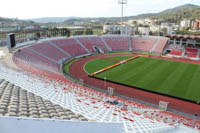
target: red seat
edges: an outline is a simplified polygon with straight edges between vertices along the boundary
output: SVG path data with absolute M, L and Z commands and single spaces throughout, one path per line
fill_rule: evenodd
M 181 56 L 182 55 L 182 51 L 177 51 L 173 50 L 169 53 L 172 55 Z
M 107 36 L 103 37 L 103 38 L 109 47 L 114 51 L 121 51 L 119 50 L 128 51 L 129 50 L 128 37 L 124 36 L 125 37 L 121 36 L 123 37 L 119 36 L 115 36 L 111 37 L 113 36 L 108 37 L 110 36 Z

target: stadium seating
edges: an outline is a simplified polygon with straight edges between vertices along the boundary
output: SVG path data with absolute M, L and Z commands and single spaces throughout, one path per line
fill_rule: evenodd
M 29 49 L 27 48 L 25 48 L 19 52 L 17 52 L 16 51 L 15 56 L 13 56 L 13 59 L 16 64 L 25 63 L 32 65 L 40 69 L 45 70 L 53 71 L 54 72 L 59 73 L 59 70 L 60 64 L 53 62 L 35 53 Z
M 162 53 L 162 52 L 166 45 L 168 41 L 168 39 L 166 38 L 162 38 L 164 39 L 160 39 L 157 45 L 152 52 L 157 53 Z
M 169 46 L 168 44 L 168 49 L 174 50 L 177 51 L 184 51 L 184 49 L 185 49 L 183 45 L 170 44 Z
M 157 40 L 157 38 L 149 37 L 133 37 L 132 40 L 132 47 L 134 51 L 149 52 L 150 52 L 153 47 L 155 44 Z
M 101 39 L 101 37 L 96 37 L 98 36 L 94 37 L 96 36 L 92 36 L 88 38 L 91 40 L 92 44 L 97 46 L 103 50 L 105 51 L 109 51 L 110 50 L 106 47 L 106 43 L 105 45 L 104 43 Z
M 186 52 L 197 53 L 198 51 L 198 49 L 194 48 L 187 47 L 185 48 Z
M 6 116 L 21 117 L 40 118 L 56 119 L 65 120 L 67 120 L 88 121 L 87 119 L 82 116 L 83 115 L 73 113 L 71 110 L 67 109 L 64 108 L 59 105 L 54 104 L 48 100 L 43 99 L 43 98 L 25 90 L 12 84 L 7 81 L 0 79 L 0 106 L 0 116 Z
M 48 42 L 44 42 L 34 45 L 30 46 L 29 48 L 36 50 L 38 52 L 43 54 L 56 61 L 58 61 L 62 59 L 67 57 L 67 55 L 63 53 L 63 52 L 59 50 L 55 47 L 49 44 L 51 43 Z
M 78 41 L 79 39 L 80 41 L 90 52 L 94 52 L 93 45 L 94 47 L 94 45 L 89 38 L 90 37 L 77 37 Z
M 187 52 L 187 57 L 197 58 L 195 57 L 197 57 L 197 53 L 189 52 Z
M 87 54 L 87 51 L 80 46 L 73 38 L 68 39 L 55 40 L 51 41 L 57 45 L 57 46 L 61 48 L 68 53 L 73 56 L 77 56 L 85 54 Z
M 101 92 L 79 85 L 70 81 L 63 76 L 60 71 L 60 65 L 57 61 L 64 58 L 69 57 L 55 47 L 55 50 L 47 41 L 42 43 L 39 43 L 27 48 L 22 49 L 20 52 L 14 52 L 13 59 L 14 63 L 19 67 L 38 76 L 33 77 L 28 74 L 24 74 L 1 67 L 0 72 L 0 79 L 3 78 L 10 82 L 11 82 L 24 89 L 32 95 L 36 94 L 41 97 L 37 99 L 43 98 L 52 102 L 52 103 L 60 105 L 69 109 L 75 112 L 79 112 L 84 118 L 81 115 L 82 120 L 87 120 L 86 117 L 96 121 L 109 122 L 122 122 L 124 125 L 124 132 L 128 133 L 137 132 L 169 132 L 175 130 L 176 124 L 178 123 L 182 123 L 193 128 L 200 128 L 198 120 L 194 124 L 192 120 L 184 117 L 156 109 L 152 107 L 116 97 L 114 96 L 110 96 Z M 120 50 L 125 51 L 129 50 L 128 39 L 124 38 L 100 37 L 93 36 L 85 38 L 79 37 L 80 42 L 92 53 L 92 45 L 96 45 L 105 51 L 109 51 L 109 46 L 113 50 Z M 155 45 L 158 39 L 151 37 L 132 37 L 132 44 L 133 50 L 148 52 L 155 46 L 156 46 L 153 52 L 161 53 L 166 44 L 166 39 L 162 39 Z M 87 51 L 80 46 L 73 38 L 68 39 L 52 40 L 51 42 L 66 52 L 73 56 L 78 56 L 83 54 L 87 54 Z M 116 100 L 121 104 L 119 105 L 115 105 L 108 102 L 109 99 Z M 181 56 L 182 51 L 178 51 L 172 50 L 171 54 Z M 38 52 L 43 54 L 49 58 L 47 58 L 37 53 Z M 0 80 L 0 84 L 5 81 Z M 18 88 L 16 92 L 21 92 Z M 38 51 L 36 52 L 32 51 L 31 49 Z M 59 53 L 54 56 L 53 55 L 58 52 Z M 56 119 L 58 117 L 54 114 Z M 102 41 L 106 41 L 106 44 Z M 115 43 L 114 41 L 119 41 Z
M 198 49 L 194 48 L 186 47 L 185 50 L 187 54 L 187 57 L 196 58 L 197 57 Z
M 109 96 L 103 93 L 87 88 L 81 86 L 71 82 L 71 81 L 65 82 L 68 83 L 64 85 L 55 83 L 46 79 L 42 79 L 38 77 L 32 77 L 26 74 L 27 73 L 22 73 L 2 67 L 1 66 L 0 73 L 1 71 L 0 79 L 3 77 L 8 81 L 13 83 L 22 88 L 29 92 L 27 95 L 31 97 L 29 98 L 37 102 L 36 106 L 30 106 L 33 108 L 44 105 L 38 103 L 41 103 L 42 98 L 47 99 L 42 102 L 50 108 L 46 108 L 53 111 L 48 113 L 53 119 L 57 119 L 58 115 L 64 115 L 61 113 L 57 113 L 57 110 L 60 110 L 60 106 L 56 106 L 52 107 L 52 103 L 61 105 L 69 109 L 80 113 L 87 118 L 93 119 L 97 121 L 108 122 L 122 122 L 124 125 L 124 132 L 128 133 L 135 132 L 168 132 L 172 131 L 177 130 L 174 124 L 178 121 L 182 123 L 187 126 L 191 126 L 195 127 L 199 126 L 198 121 L 192 124 L 190 119 L 187 119 L 181 116 L 175 115 L 171 115 L 171 113 L 161 111 L 151 107 L 141 105 L 132 101 L 122 99 L 117 97 Z M 125 106 L 111 104 L 106 101 L 110 99 L 116 99 Z M 65 117 L 60 119 L 67 119 L 74 120 L 74 118 L 69 111 L 69 113 L 66 114 L 71 116 L 67 118 Z M 172 119 L 169 117 L 171 116 L 177 121 L 171 121 L 165 119 L 167 118 Z M 87 120 L 81 116 L 79 116 L 78 119 Z M 32 117 L 39 117 L 34 114 L 38 112 L 34 112 Z M 12 93 L 16 93 L 15 88 Z M 39 113 L 44 113 L 39 109 Z M 38 95 L 35 99 L 34 94 Z M 48 100 L 51 102 L 44 102 Z M 35 103 L 29 103 L 32 105 Z M 27 115 L 32 115 L 31 113 Z M 76 115 L 75 119 L 77 119 Z M 165 121 L 164 123 L 161 121 Z M 27 82 L 20 82 L 25 81 Z
M 109 47 L 114 51 L 129 51 L 128 37 L 126 36 L 118 37 L 120 36 L 104 36 L 103 38 Z
M 169 53 L 172 55 L 178 56 L 182 56 L 182 51 L 177 51 L 173 50 Z
M 62 104 L 70 109 L 77 111 L 75 112 L 80 112 L 85 116 L 92 118 L 98 121 L 108 122 L 115 121 L 123 122 L 124 124 L 127 123 L 127 126 L 131 124 L 131 128 L 125 127 L 125 131 L 128 132 L 132 132 L 133 130 L 150 131 L 154 131 L 158 130 L 163 131 L 173 129 L 173 127 L 166 125 L 168 124 L 158 123 L 152 123 L 151 120 L 144 118 L 145 119 L 140 119 L 141 115 L 135 115 L 138 113 L 132 113 L 131 111 L 123 110 L 100 99 L 97 99 L 87 96 L 87 90 L 83 92 L 81 93 L 83 94 L 77 93 L 77 89 L 74 85 L 74 90 L 76 90 L 76 94 L 70 89 L 74 84 L 70 85 L 66 88 L 62 89 L 63 90 L 59 89 L 59 86 L 53 85 L 52 87 L 51 83 L 47 83 L 45 87 L 44 88 L 43 82 L 38 81 L 35 78 L 33 82 L 31 78 L 28 78 L 26 83 L 17 83 L 21 86 L 22 86 L 30 92 L 39 94 L 40 95 L 46 99 L 52 100 L 58 104 Z M 14 77 L 15 73 L 10 76 L 8 71 L 7 74 L 6 78 L 7 78 L 13 82 L 19 82 L 19 80 L 22 80 L 26 78 L 24 74 L 23 79 L 22 77 L 17 81 Z M 57 87 L 57 91 L 53 91 L 51 90 Z M 147 125 L 146 129 L 141 128 L 145 125 Z M 138 125 L 137 123 L 134 127 L 134 121 L 137 121 Z M 33 115 L 33 117 L 38 117 L 35 115 Z M 82 89 L 79 90 L 83 91 Z M 37 87 L 37 89 L 34 88 Z

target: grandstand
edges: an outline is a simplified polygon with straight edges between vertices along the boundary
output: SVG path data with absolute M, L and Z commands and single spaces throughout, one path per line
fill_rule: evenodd
M 133 50 L 137 51 L 146 52 L 150 52 L 154 45 L 156 45 L 156 43 L 158 39 L 157 38 L 153 38 L 149 37 L 151 38 L 147 37 L 133 37 L 132 40 L 132 44 Z
M 77 41 L 78 39 L 82 45 L 83 44 L 85 47 L 86 48 L 91 52 L 95 52 L 94 51 L 93 47 L 94 45 L 89 38 L 85 37 L 77 37 Z M 76 39 L 76 38 L 75 37 L 75 39 Z
M 9 82 L 4 80 L 5 79 L 0 79 L 0 86 L 1 88 L 0 93 L 1 97 L 0 112 L 0 116 L 6 116 L 21 117 L 40 118 L 58 119 L 65 120 L 72 120 L 89 121 L 81 115 L 75 114 L 71 111 L 62 107 L 42 98 L 42 97 L 36 95 L 10 83 Z
M 128 36 L 120 36 L 122 37 L 116 36 L 103 36 L 103 38 L 108 46 L 113 50 L 111 51 L 129 51 L 130 47 L 129 49 L 129 40 Z
M 103 93 L 105 90 L 98 91 L 98 90 L 83 86 L 65 77 L 62 72 L 64 62 L 66 62 L 74 58 L 89 54 L 96 54 L 92 46 L 96 46 L 103 50 L 106 54 L 99 54 L 103 57 L 112 52 L 131 52 L 126 55 L 137 55 L 132 52 L 143 52 L 156 54 L 161 56 L 166 47 L 168 49 L 168 39 L 164 37 L 143 37 L 137 36 L 133 37 L 125 36 L 113 36 L 108 35 L 104 36 L 80 36 L 74 37 L 57 39 L 59 38 L 42 40 L 38 43 L 31 44 L 15 50 L 10 60 L 13 61 L 18 68 L 14 69 L 8 68 L 2 63 L 0 67 L 0 115 L 2 116 L 40 118 L 49 118 L 56 121 L 57 119 L 75 121 L 88 121 L 102 123 L 117 123 L 123 125 L 123 133 L 146 132 L 154 132 L 158 133 L 169 132 L 179 132 L 184 133 L 193 132 L 195 133 L 200 131 L 200 122 L 195 119 L 169 112 L 161 110 L 155 107 L 139 103 L 137 100 L 130 100 L 117 96 L 113 96 Z M 75 68 L 78 76 L 81 78 L 85 76 L 80 72 L 84 65 L 80 65 Z M 94 58 L 96 56 L 91 56 L 78 60 L 83 61 L 90 58 Z M 191 53 L 199 52 L 188 49 Z M 91 82 L 99 82 L 97 81 L 91 80 Z M 195 108 L 200 106 L 195 104 Z M 113 103 L 112 101 L 116 101 L 118 103 Z
M 199 54 L 199 47 L 200 45 L 199 40 L 199 36 L 187 35 L 168 35 L 167 37 L 171 38 L 169 39 L 169 43 L 170 45 L 164 50 L 168 50 L 171 52 L 167 55 L 181 58 L 185 58 L 193 60 L 198 60 L 200 59 L 199 56 L 200 52 Z
M 57 44 L 55 45 L 57 46 L 64 50 L 65 52 L 70 54 L 72 56 L 77 56 L 83 54 L 85 54 L 89 51 L 87 51 L 82 47 L 81 46 L 81 45 L 72 38 L 69 39 L 57 40 L 51 42 L 53 43 Z

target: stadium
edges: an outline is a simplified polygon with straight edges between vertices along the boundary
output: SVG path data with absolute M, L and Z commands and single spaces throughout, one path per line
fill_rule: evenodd
M 67 121 L 70 126 L 75 122 L 84 121 L 79 125 L 82 132 L 86 132 L 92 126 L 97 127 L 94 132 L 119 132 L 129 133 L 152 132 L 156 133 L 171 132 L 179 132 L 184 133 L 200 131 L 200 122 L 199 89 L 200 71 L 199 67 L 200 61 L 200 53 L 198 41 L 199 37 L 181 36 L 170 36 L 164 37 L 150 36 L 104 35 L 103 36 L 91 35 L 86 36 L 81 36 L 49 38 L 17 44 L 13 47 L 8 45 L 8 49 L 2 46 L 0 53 L 1 57 L 0 79 L 0 116 L 10 116 L 6 119 L 19 117 L 22 118 L 32 118 L 25 120 L 30 122 L 36 119 L 47 121 L 45 119 L 53 119 L 58 126 L 61 121 Z M 181 43 L 187 43 L 186 47 Z M 73 128 L 74 132 L 80 132 Z M 83 123 L 89 126 L 83 126 Z M 180 42 L 182 38 L 185 40 Z

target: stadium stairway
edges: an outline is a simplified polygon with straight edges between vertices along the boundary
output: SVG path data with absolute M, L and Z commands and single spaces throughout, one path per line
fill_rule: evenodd
M 59 63 L 59 62 L 51 58 L 50 58 L 42 53 L 40 53 L 37 51 L 31 48 L 26 48 L 37 54 L 55 63 Z
M 132 37 L 132 43 L 133 51 L 146 52 L 150 52 L 150 51 L 153 47 L 155 44 L 157 40 L 158 39 L 156 39 L 153 37 L 139 37 L 135 36 L 137 37 Z
M 162 54 L 162 53 L 168 42 L 168 38 L 160 38 L 160 39 L 157 45 L 152 52 L 154 53 L 158 53 Z
M 198 49 L 197 56 L 198 57 L 195 57 L 200 59 L 200 49 Z
M 92 41 L 88 38 L 90 37 L 81 37 L 77 36 L 79 37 L 75 37 L 78 41 L 84 45 L 90 52 L 94 52 L 94 47 L 93 49 L 94 44 L 92 44 Z
M 84 49 L 89 53 L 91 52 L 79 41 L 81 40 L 78 40 L 75 36 L 74 39 L 83 49 Z
M 156 42 L 150 51 L 152 53 L 155 49 L 159 43 L 160 39 L 159 37 L 158 37 Z
M 111 51 L 129 51 L 128 36 L 102 36 L 107 45 L 113 50 Z
M 50 45 L 54 46 L 55 47 L 63 53 L 68 57 L 72 57 L 70 54 L 59 47 L 54 43 L 50 41 L 48 41 Z
M 24 49 L 19 52 L 16 52 L 14 56 L 13 57 L 13 62 L 18 66 L 24 68 L 23 66 L 28 65 L 34 67 L 38 69 L 38 71 L 40 70 L 53 72 L 56 73 L 60 73 L 60 64 L 53 62 L 35 53 L 28 49 Z
M 72 38 L 66 38 L 68 39 L 53 40 L 51 42 L 55 43 L 58 47 L 62 49 L 71 55 L 71 56 L 75 57 L 76 56 L 85 55 L 83 54 L 88 54 L 88 53 L 85 49 L 80 46 L 80 44 L 79 44 Z
M 184 57 L 186 52 L 184 48 L 183 51 L 181 55 L 183 57 Z
M 29 47 L 28 48 L 32 49 L 37 52 L 47 57 L 56 61 L 58 61 L 66 57 L 68 57 L 67 55 L 58 49 L 54 46 L 52 45 L 47 41 L 48 42 L 37 43 L 39 44 L 33 45 Z
M 129 51 L 132 51 L 133 50 L 132 43 L 132 39 L 129 35 L 128 39 L 129 49 Z
M 112 50 L 107 44 L 103 38 L 104 37 L 100 37 L 100 39 L 106 47 L 108 51 L 112 51 Z

